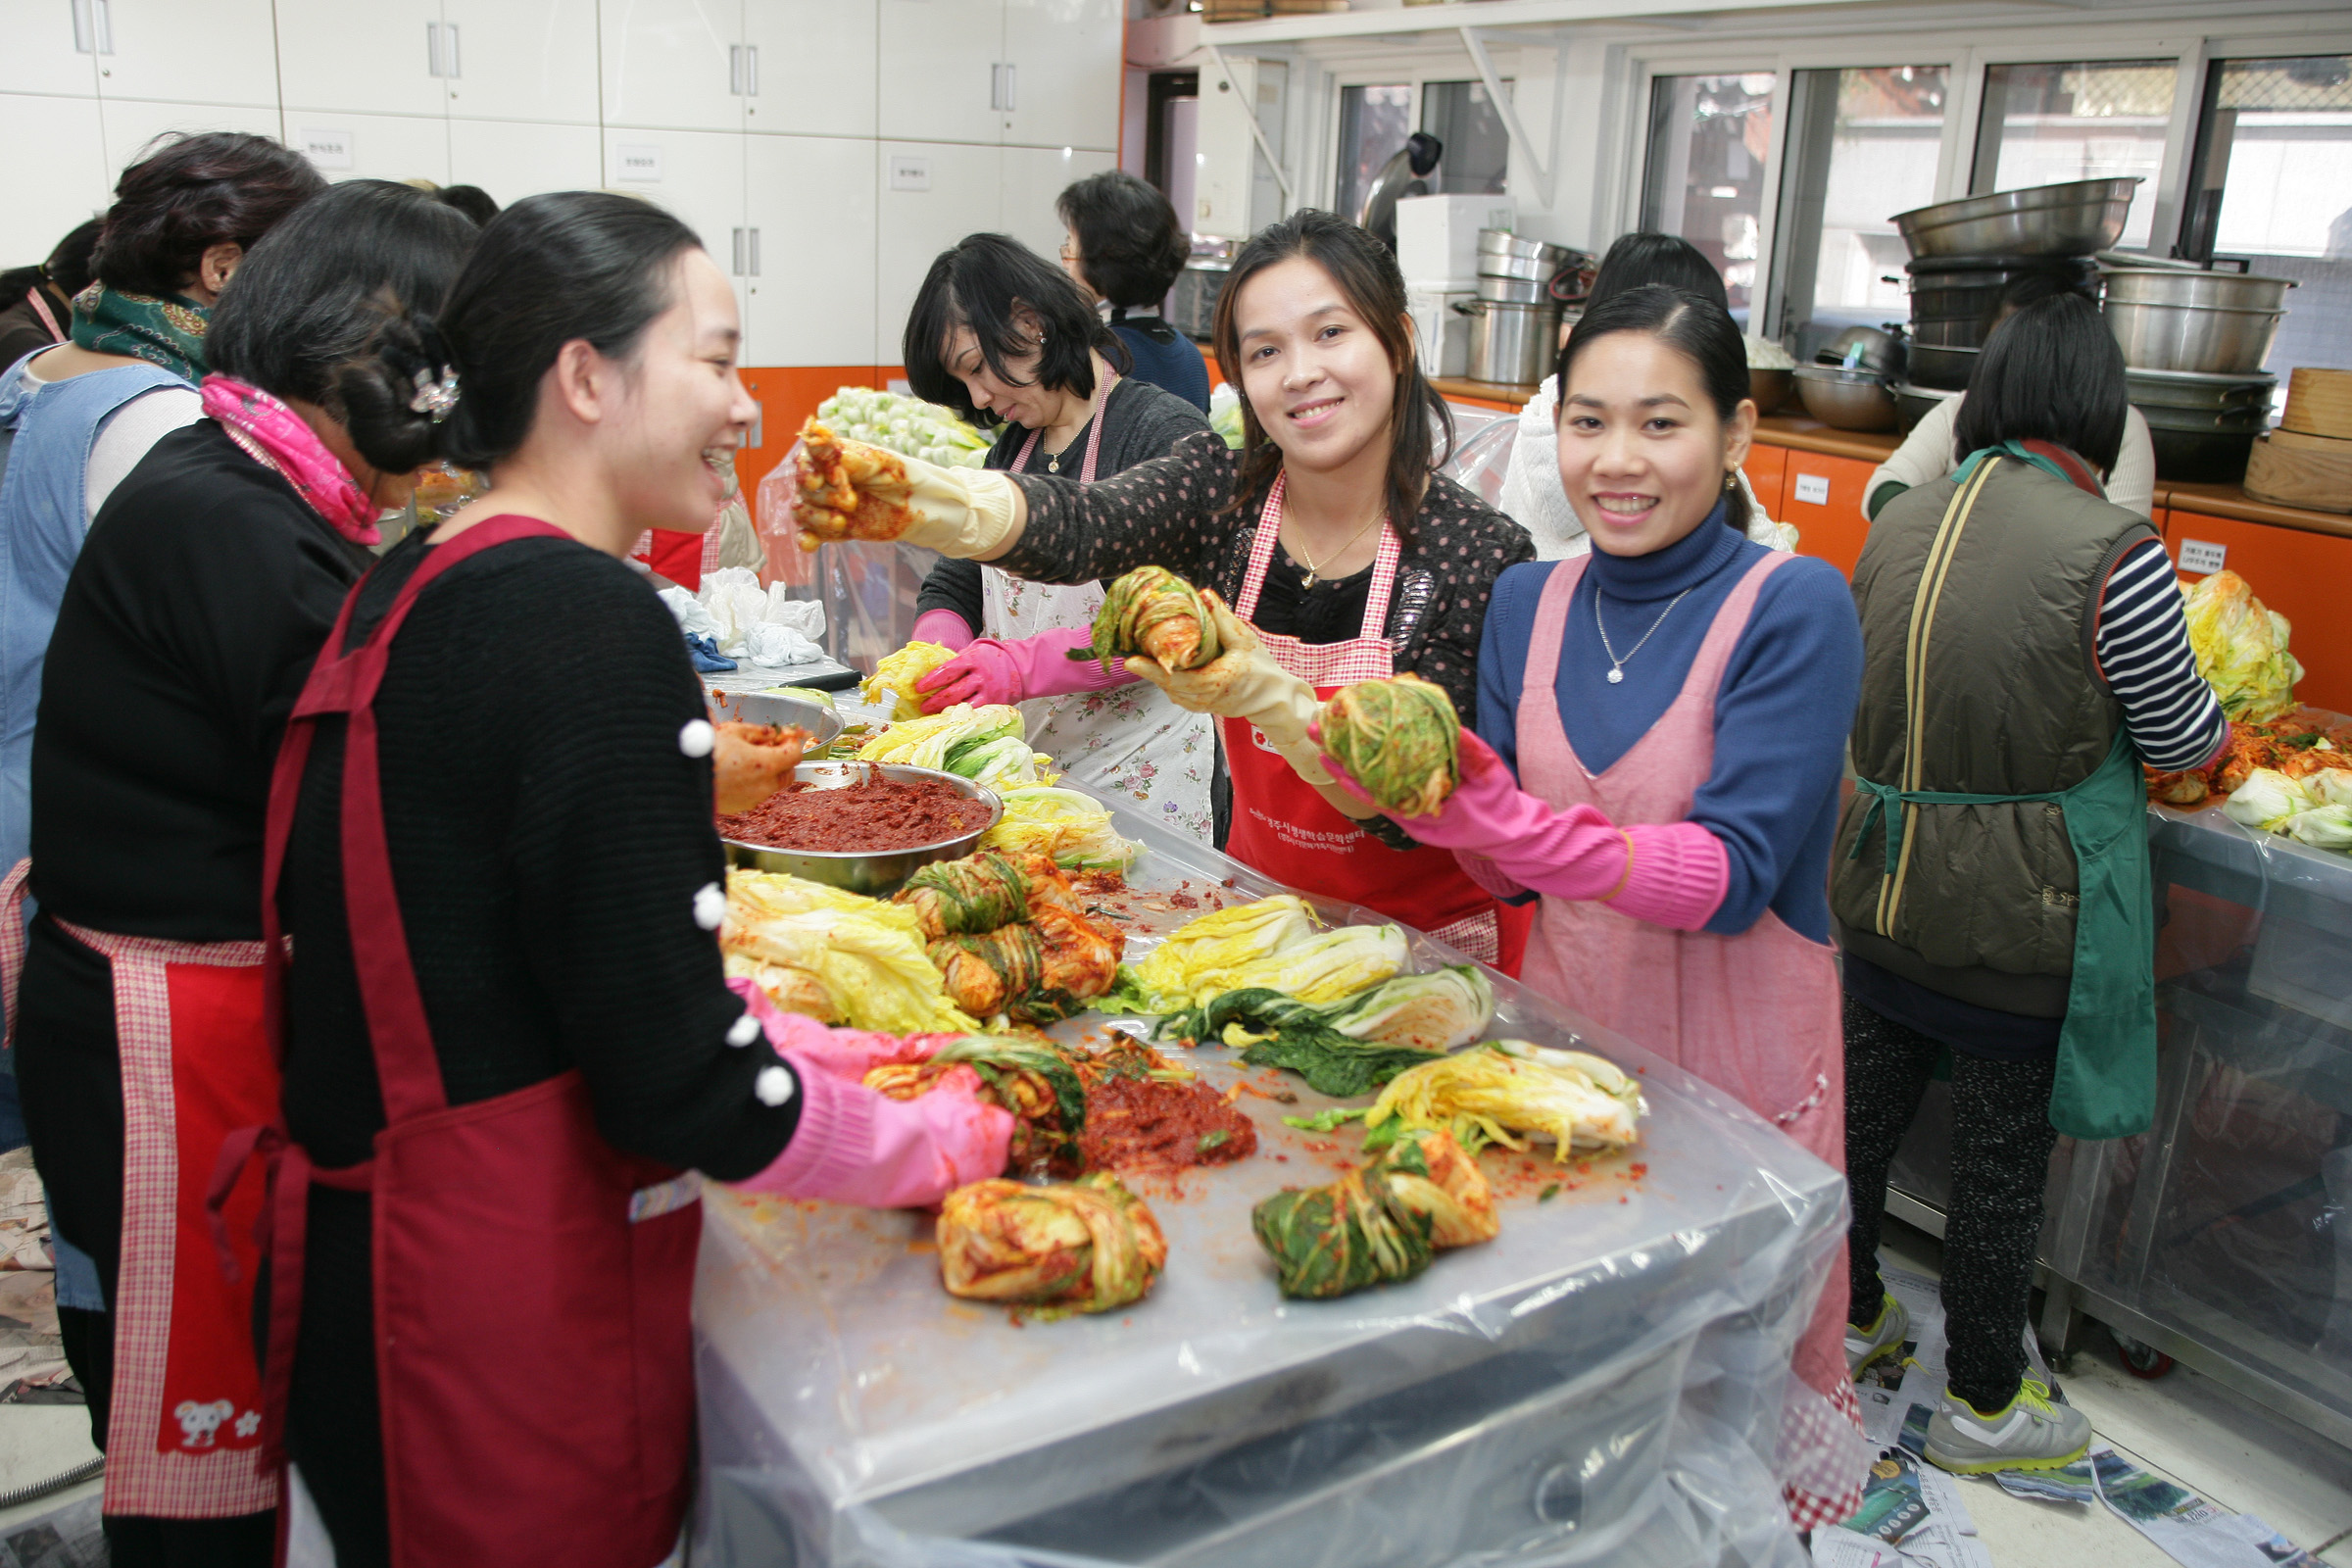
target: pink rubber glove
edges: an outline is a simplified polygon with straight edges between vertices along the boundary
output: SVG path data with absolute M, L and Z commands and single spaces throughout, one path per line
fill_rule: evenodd
M 980 637 L 962 649 L 956 658 L 917 679 L 916 690 L 926 693 L 923 711 L 935 713 L 957 704 L 1016 704 L 1027 699 L 1111 688 L 1133 682 L 1134 677 L 1115 662 L 1107 674 L 1098 660 L 1067 658 L 1069 651 L 1091 649 L 1091 630 L 1065 628 L 1015 641 Z
M 760 1022 L 768 1041 L 780 1053 L 791 1051 L 813 1066 L 850 1083 L 859 1083 L 874 1066 L 927 1061 L 952 1035 L 930 1034 L 906 1036 L 831 1027 L 813 1018 L 778 1009 L 755 982 L 742 976 L 727 979 L 727 987 L 745 1001 L 747 1011 Z
M 1463 730 L 1459 748 L 1460 784 L 1435 814 L 1420 816 L 1389 815 L 1418 843 L 1452 849 L 1474 881 L 1491 891 L 1500 891 L 1487 865 L 1523 888 L 1571 900 L 1599 900 L 1630 916 L 1676 929 L 1697 930 L 1719 907 L 1728 884 L 1728 856 L 1715 836 L 1697 823 L 1642 824 L 1621 829 L 1596 808 L 1581 804 L 1560 811 L 1518 787 L 1506 763 L 1472 731 Z M 1340 787 L 1369 802 L 1368 796 L 1328 754 L 1323 760 Z
M 937 609 L 920 613 L 909 635 L 909 641 L 924 641 L 959 651 L 973 642 L 977 634 L 959 614 L 944 609 Z

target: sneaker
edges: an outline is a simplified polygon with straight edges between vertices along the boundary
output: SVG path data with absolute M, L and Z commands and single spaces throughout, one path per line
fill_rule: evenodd
M 2091 1423 L 2079 1409 L 2051 1402 L 2048 1386 L 2030 1377 L 2022 1380 L 2019 1392 L 2006 1407 L 1990 1415 L 1982 1414 L 1946 1389 L 1929 1425 L 1925 1448 L 1926 1459 L 1950 1473 L 1976 1474 L 2009 1470 L 2047 1470 L 2061 1468 L 2085 1454 L 2091 1436 Z
M 1867 1327 L 1849 1324 L 1844 1339 L 1849 1377 L 1858 1377 L 1863 1370 L 1878 1361 L 1899 1353 L 1908 1332 L 1907 1311 L 1899 1300 L 1887 1293 L 1883 1298 L 1880 1312 L 1874 1323 Z

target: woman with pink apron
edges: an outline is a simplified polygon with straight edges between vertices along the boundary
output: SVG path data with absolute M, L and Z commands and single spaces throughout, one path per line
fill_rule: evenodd
M 1485 631 L 1476 733 L 1462 735 L 1461 785 L 1436 814 L 1398 819 L 1420 841 L 1448 846 L 1481 883 L 1507 897 L 1542 897 L 1524 979 L 1727 1092 L 1830 1164 L 1843 1168 L 1840 999 L 1824 894 L 1845 734 L 1858 694 L 1861 638 L 1846 586 L 1833 567 L 1748 541 L 1734 477 L 1755 425 L 1740 336 L 1724 310 L 1691 294 L 1653 285 L 1622 294 L 1586 315 L 1561 359 L 1560 476 L 1579 515 L 1592 520 L 1592 554 L 1504 573 Z M 1845 1518 L 1857 1503 L 1868 1457 L 1843 1355 L 1844 1293 L 1824 1289 L 1797 1345 L 1779 1436 L 1778 1463 L 1792 1520 L 1800 1530 Z M 1843 1281 L 1841 1258 L 1823 1277 Z
M 1083 487 L 1064 477 L 945 469 L 906 459 L 907 499 L 882 508 L 825 489 L 812 468 L 803 476 L 799 523 L 809 538 L 897 537 L 1035 581 L 1069 584 L 1113 578 L 1142 564 L 1160 564 L 1236 608 L 1216 610 L 1227 655 L 1202 670 L 1171 676 L 1150 661 L 1130 661 L 1128 672 L 1162 685 L 1180 707 L 1218 717 L 1233 788 L 1229 852 L 1288 885 L 1359 903 L 1510 969 L 1524 926 L 1442 852 L 1425 848 L 1334 785 L 1306 733 L 1322 695 L 1355 679 L 1410 671 L 1446 689 L 1461 711 L 1475 707 L 1477 645 L 1495 576 L 1534 554 L 1527 532 L 1435 471 L 1444 405 L 1417 367 L 1395 259 L 1357 226 L 1309 210 L 1260 231 L 1235 259 L 1216 316 L 1217 359 L 1244 393 L 1244 446 L 1236 452 L 1207 432 L 1184 440 L 1171 455 Z

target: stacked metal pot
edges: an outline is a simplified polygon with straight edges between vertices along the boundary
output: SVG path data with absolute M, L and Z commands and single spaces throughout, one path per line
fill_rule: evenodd
M 2289 280 L 2181 267 L 2105 265 L 2105 318 L 2124 354 L 2130 398 L 2148 423 L 2158 475 L 2167 479 L 2234 482 L 2244 474 L 2255 438 L 2267 428 L 2277 377 L 2262 371 L 2282 316 Z
M 1454 307 L 1474 319 L 1467 375 L 1473 380 L 1533 388 L 1550 372 L 1556 355 L 1562 313 L 1566 300 L 1581 297 L 1593 259 L 1586 253 L 1498 229 L 1484 229 L 1479 236 L 1477 298 Z

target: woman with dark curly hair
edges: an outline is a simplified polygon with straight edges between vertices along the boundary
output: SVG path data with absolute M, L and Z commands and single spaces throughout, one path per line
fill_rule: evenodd
M 1108 171 L 1074 182 L 1058 195 L 1055 208 L 1067 231 L 1059 260 L 1072 278 L 1109 308 L 1109 325 L 1128 348 L 1135 377 L 1160 386 L 1206 412 L 1211 386 L 1200 349 L 1160 318 L 1161 306 L 1190 255 L 1190 237 L 1164 193 L 1124 171 Z

